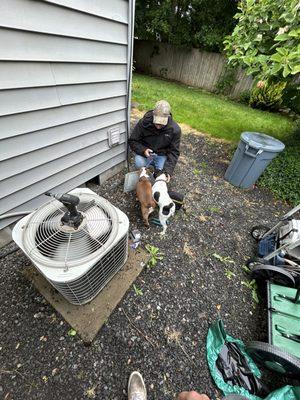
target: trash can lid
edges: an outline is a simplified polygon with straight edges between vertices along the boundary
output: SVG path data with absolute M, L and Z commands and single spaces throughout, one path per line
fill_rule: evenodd
M 241 139 L 251 147 L 255 148 L 256 149 L 261 149 L 265 151 L 274 152 L 278 152 L 278 153 L 284 150 L 285 146 L 281 141 L 265 134 L 257 132 L 243 132 L 241 135 Z

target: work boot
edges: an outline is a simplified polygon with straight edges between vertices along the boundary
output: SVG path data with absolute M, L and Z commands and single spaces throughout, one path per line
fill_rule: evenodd
M 147 394 L 145 385 L 142 377 L 140 373 L 136 371 L 134 371 L 130 376 L 128 384 L 128 400 L 147 400 Z

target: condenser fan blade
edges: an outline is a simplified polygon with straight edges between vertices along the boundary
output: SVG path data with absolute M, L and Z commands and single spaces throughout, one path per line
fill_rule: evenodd
M 53 258 L 54 260 L 67 262 L 72 261 L 78 259 L 81 255 L 92 251 L 93 239 L 87 235 L 83 236 L 80 232 L 79 234 L 69 234 L 65 241 L 62 242 L 57 245 L 53 253 Z
M 56 215 L 54 215 L 49 218 L 44 220 L 41 225 L 43 225 L 43 230 L 51 230 L 56 229 L 60 226 L 61 222 L 62 215 L 60 214 Z
M 104 237 L 110 233 L 111 229 L 111 224 L 112 226 L 111 220 L 107 214 L 100 208 L 96 206 L 92 206 L 92 207 L 88 209 L 85 213 L 86 220 L 87 224 L 86 226 L 89 234 L 93 239 L 96 239 L 100 237 Z

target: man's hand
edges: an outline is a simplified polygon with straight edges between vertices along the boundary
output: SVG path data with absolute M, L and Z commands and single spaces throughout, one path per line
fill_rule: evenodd
M 149 149 L 146 149 L 144 152 L 145 157 L 147 157 L 147 158 L 151 156 L 151 153 L 153 153 L 153 150 Z
M 200 394 L 194 391 L 186 392 L 187 391 L 180 393 L 177 398 L 177 400 L 210 400 L 208 396 L 204 394 Z

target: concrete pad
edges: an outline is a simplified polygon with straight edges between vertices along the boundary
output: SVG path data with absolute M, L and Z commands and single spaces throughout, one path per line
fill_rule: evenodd
M 8 226 L 0 230 L 0 248 L 4 247 L 5 246 L 12 241 L 12 230 L 11 226 Z
M 90 344 L 102 326 L 107 320 L 111 314 L 142 270 L 144 265 L 148 262 L 149 256 L 143 249 L 132 250 L 129 246 L 129 255 L 126 263 L 99 294 L 96 298 L 86 305 L 78 306 L 68 303 L 37 270 L 35 267 L 31 266 L 25 272 L 25 276 L 33 283 L 36 288 L 47 300 L 62 316 L 80 336 L 86 344 Z

